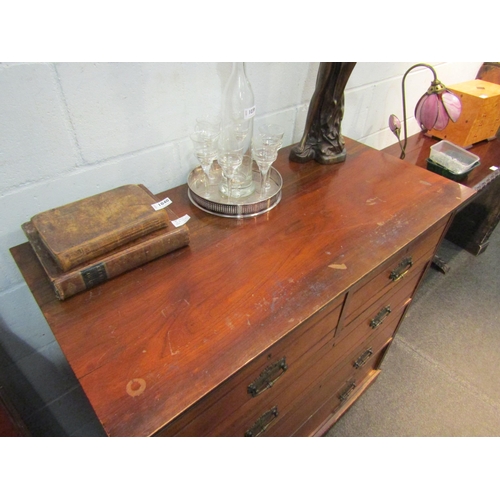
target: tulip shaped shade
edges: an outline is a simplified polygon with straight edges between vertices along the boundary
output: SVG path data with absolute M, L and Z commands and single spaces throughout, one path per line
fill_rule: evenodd
M 405 84 L 406 76 L 414 69 L 418 67 L 426 67 L 432 71 L 434 78 L 428 90 L 418 101 L 415 110 L 415 117 L 420 127 L 424 132 L 432 129 L 443 130 L 448 124 L 450 119 L 455 123 L 460 116 L 462 108 L 460 99 L 443 85 L 437 78 L 436 72 L 432 66 L 423 63 L 419 63 L 409 68 L 403 76 L 402 85 L 403 113 L 404 141 L 403 145 L 400 140 L 401 122 L 394 114 L 389 117 L 389 128 L 397 136 L 401 149 L 401 159 L 405 158 L 405 151 L 407 140 Z

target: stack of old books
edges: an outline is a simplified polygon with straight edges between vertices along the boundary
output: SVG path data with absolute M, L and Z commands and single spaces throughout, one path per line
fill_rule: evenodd
M 167 205 L 159 209 L 157 199 L 145 186 L 139 184 L 123 186 L 53 209 L 37 214 L 28 222 L 23 224 L 22 228 L 55 290 L 58 299 L 64 300 L 78 293 L 91 288 L 121 274 L 177 249 L 189 245 L 189 232 L 187 226 L 183 225 L 176 227 L 171 223 L 178 218 Z

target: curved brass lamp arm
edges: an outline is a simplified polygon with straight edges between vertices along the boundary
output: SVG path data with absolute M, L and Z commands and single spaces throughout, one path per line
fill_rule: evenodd
M 431 70 L 433 74 L 433 80 L 430 88 L 428 91 L 432 89 L 434 92 L 438 88 L 445 88 L 437 78 L 437 74 L 433 67 L 425 63 L 419 63 L 410 67 L 405 73 L 402 80 L 402 91 L 403 113 L 404 140 L 404 142 L 401 148 L 402 150 L 401 154 L 400 159 L 404 159 L 407 142 L 406 110 L 405 87 L 405 81 L 408 74 L 414 69 L 418 67 L 425 67 Z

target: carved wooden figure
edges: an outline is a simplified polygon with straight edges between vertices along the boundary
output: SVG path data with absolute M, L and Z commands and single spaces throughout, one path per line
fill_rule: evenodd
M 303 136 L 300 142 L 292 148 L 289 159 L 292 161 L 304 163 L 313 159 L 322 164 L 330 164 L 343 162 L 346 157 L 345 144 L 341 132 L 341 123 L 344 112 L 344 91 L 348 80 L 356 64 L 355 62 L 321 62 L 318 71 L 316 86 L 310 103 Z

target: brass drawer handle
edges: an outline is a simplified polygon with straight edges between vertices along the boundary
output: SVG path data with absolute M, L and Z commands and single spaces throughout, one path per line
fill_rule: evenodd
M 377 327 L 381 325 L 388 315 L 392 312 L 391 309 L 390 305 L 387 305 L 379 311 L 379 313 L 370 321 L 370 325 L 372 329 L 376 329 Z
M 397 267 L 391 272 L 390 277 L 392 281 L 396 282 L 403 278 L 408 272 L 413 265 L 413 260 L 411 256 L 403 259 Z
M 346 389 L 339 397 L 339 398 L 342 403 L 348 399 L 356 387 L 356 384 L 353 382 L 351 382 Z
M 354 369 L 358 369 L 365 365 L 368 360 L 373 354 L 373 350 L 371 347 L 365 351 L 354 363 Z
M 247 392 L 253 397 L 255 397 L 273 386 L 276 381 L 281 377 L 288 367 L 286 363 L 286 357 L 284 357 L 275 363 L 265 368 L 261 374 L 255 379 L 255 381 L 248 385 Z
M 269 410 L 262 415 L 254 424 L 251 428 L 246 431 L 244 435 L 246 437 L 256 437 L 262 434 L 268 427 L 271 423 L 278 415 L 278 410 L 277 406 L 275 406 Z

